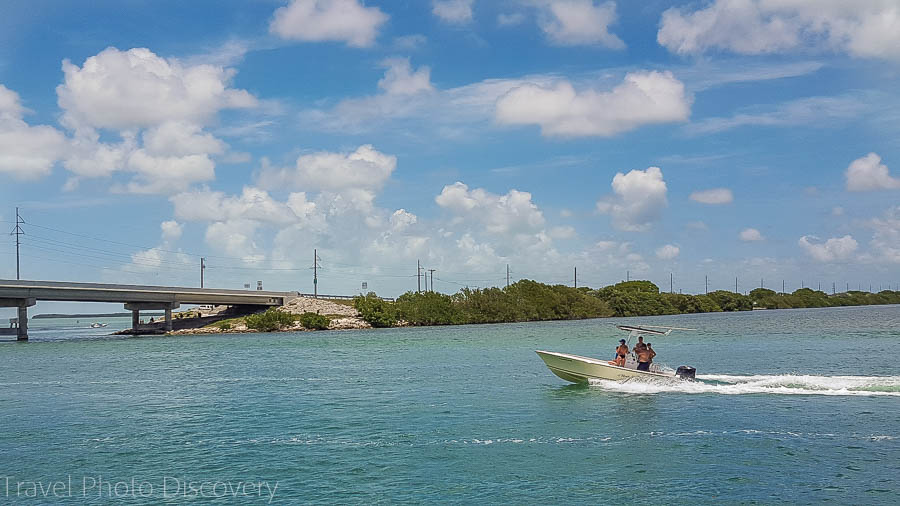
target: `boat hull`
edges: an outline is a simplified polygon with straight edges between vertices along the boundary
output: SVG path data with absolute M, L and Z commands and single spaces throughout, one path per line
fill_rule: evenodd
M 640 371 L 633 369 L 611 365 L 607 361 L 570 354 L 537 350 L 536 352 L 552 372 L 562 379 L 575 383 L 585 383 L 592 379 L 598 379 L 616 381 L 645 377 L 668 378 L 675 378 L 675 374 L 663 374 L 655 372 Z

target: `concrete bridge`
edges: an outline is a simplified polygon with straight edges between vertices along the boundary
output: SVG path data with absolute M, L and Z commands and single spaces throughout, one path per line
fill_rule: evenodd
M 264 306 L 281 306 L 300 295 L 296 292 L 280 292 L 178 287 L 39 281 L 0 280 L 0 307 L 18 307 L 18 325 L 16 332 L 17 340 L 27 340 L 27 308 L 39 301 L 116 302 L 124 303 L 126 310 L 132 311 L 132 329 L 138 329 L 141 310 L 164 310 L 166 330 L 172 330 L 172 310 L 179 308 L 181 304 L 198 304 Z

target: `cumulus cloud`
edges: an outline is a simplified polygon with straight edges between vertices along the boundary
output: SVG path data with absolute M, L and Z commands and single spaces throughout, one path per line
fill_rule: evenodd
M 480 188 L 469 190 L 468 186 L 460 181 L 443 188 L 441 194 L 435 198 L 435 202 L 441 207 L 451 211 L 458 215 L 467 217 L 481 222 L 488 233 L 534 232 L 541 228 L 545 222 L 542 211 L 532 202 L 530 193 L 512 189 L 506 195 L 497 195 Z
M 319 42 L 324 41 L 343 42 L 352 47 L 368 47 L 373 45 L 379 30 L 389 17 L 376 7 L 366 7 L 357 0 L 292 0 L 290 4 L 275 11 L 274 17 L 269 27 L 270 32 L 284 39 L 308 42 Z
M 845 173 L 847 190 L 856 192 L 865 191 L 900 189 L 900 178 L 892 177 L 887 166 L 883 164 L 880 156 L 873 152 L 865 156 L 855 160 L 849 165 Z
M 387 69 L 384 76 L 378 83 L 378 87 L 383 90 L 386 94 L 393 95 L 413 95 L 422 92 L 429 92 L 434 90 L 430 80 L 430 68 L 426 66 L 421 66 L 413 72 L 410 62 L 408 58 L 393 58 L 384 61 L 383 64 Z
M 63 124 L 73 128 L 84 126 L 96 128 L 122 129 L 152 127 L 171 121 L 182 121 L 194 124 L 205 124 L 222 109 L 255 107 L 257 99 L 246 91 L 228 87 L 235 71 L 221 67 L 202 64 L 187 66 L 174 59 L 161 58 L 147 48 L 136 48 L 124 51 L 111 47 L 87 59 L 81 67 L 65 59 L 63 63 L 64 83 L 57 87 L 58 103 L 64 109 Z
M 895 0 L 869 0 L 865 2 L 854 2 L 807 0 L 716 0 L 701 7 L 673 7 L 663 13 L 657 39 L 659 43 L 671 51 L 680 54 L 697 54 L 712 50 L 723 50 L 743 54 L 777 53 L 807 47 L 844 52 L 856 57 L 900 60 L 900 7 Z
M 700 203 L 714 205 L 727 204 L 733 202 L 733 195 L 731 190 L 726 188 L 717 188 L 713 189 L 691 192 L 690 200 Z
M 900 206 L 896 206 L 889 209 L 885 212 L 883 217 L 871 220 L 868 225 L 873 231 L 873 237 L 870 244 L 873 253 L 877 259 L 883 261 L 895 264 L 900 264 Z
M 804 236 L 799 239 L 798 243 L 804 251 L 817 261 L 826 263 L 847 260 L 851 258 L 858 248 L 858 243 L 850 234 L 839 238 L 831 238 L 824 242 L 812 242 L 819 240 L 814 236 Z
M 644 72 L 633 72 L 626 75 L 623 82 L 608 92 L 593 89 L 577 90 L 569 81 L 563 80 L 547 85 L 527 83 L 512 89 L 497 101 L 495 115 L 496 122 L 509 125 L 540 125 L 543 135 L 571 137 L 592 136 L 610 136 L 635 129 L 645 125 L 686 121 L 689 116 L 692 99 L 686 94 L 684 85 L 669 72 L 648 71 Z
M 466 23 L 471 21 L 473 17 L 472 8 L 475 0 L 433 0 L 432 5 L 432 13 L 444 22 L 458 24 Z
M 9 174 L 18 179 L 35 179 L 48 175 L 55 163 L 69 151 L 68 141 L 61 132 L 50 126 L 31 126 L 24 121 L 23 116 L 27 111 L 22 105 L 18 94 L 0 84 L 0 174 Z
M 180 238 L 183 232 L 183 226 L 176 221 L 172 220 L 168 220 L 161 223 L 160 225 L 162 236 L 165 241 L 174 241 Z
M 765 239 L 762 234 L 757 229 L 753 228 L 744 228 L 739 234 L 740 240 L 747 242 L 761 241 Z
M 115 183 L 110 186 L 114 191 L 170 194 L 184 191 L 193 184 L 210 181 L 215 177 L 214 156 L 224 154 L 229 146 L 203 129 L 224 109 L 257 107 L 258 100 L 246 91 L 229 87 L 234 71 L 221 66 L 205 64 L 185 64 L 176 59 L 165 59 L 144 48 L 121 51 L 112 47 L 86 59 L 81 67 L 67 60 L 63 62 L 64 82 L 57 87 L 58 103 L 64 111 L 61 123 L 73 131 L 70 150 L 62 164 L 75 175 L 66 186 L 72 188 L 80 178 L 108 177 L 117 172 L 134 172 L 134 178 L 125 184 Z M 119 141 L 101 139 L 101 130 L 119 133 Z
M 597 202 L 597 209 L 599 213 L 611 215 L 613 226 L 619 229 L 629 231 L 644 231 L 650 228 L 653 222 L 660 218 L 663 210 L 667 205 L 667 187 L 661 170 L 657 167 L 650 167 L 645 170 L 632 170 L 626 174 L 620 172 L 615 175 L 611 184 L 614 195 L 601 200 Z
M 617 36 L 609 32 L 609 26 L 617 20 L 616 3 L 611 1 L 596 5 L 593 0 L 555 0 L 540 2 L 541 10 L 539 17 L 539 25 L 551 43 L 564 46 L 587 45 L 598 45 L 613 49 L 621 49 L 625 47 L 624 42 Z
M 655 253 L 658 258 L 664 260 L 668 260 L 676 258 L 680 254 L 680 249 L 678 246 L 667 244 L 657 249 Z
M 349 188 L 370 189 L 379 189 L 388 179 L 397 166 L 397 157 L 379 152 L 372 145 L 364 145 L 349 153 L 321 152 L 299 156 L 294 167 L 278 169 L 264 168 L 259 177 L 260 184 L 267 188 L 279 188 L 284 187 L 339 191 Z

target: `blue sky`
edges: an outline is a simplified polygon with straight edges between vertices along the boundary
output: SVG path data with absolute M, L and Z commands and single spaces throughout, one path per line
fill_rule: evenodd
M 236 287 L 262 279 L 266 288 L 311 291 L 313 249 L 320 251 L 320 292 L 353 294 L 363 281 L 382 295 L 395 295 L 416 287 L 416 260 L 435 272 L 436 290 L 503 284 L 508 263 L 513 277 L 568 284 L 577 265 L 580 285 L 603 286 L 627 277 L 646 279 L 690 293 L 728 287 L 782 286 L 895 287 L 900 278 L 900 13 L 899 1 L 744 0 L 623 2 L 579 0 L 499 0 L 401 1 L 319 0 L 220 2 L 99 1 L 85 4 L 11 0 L 0 11 L 0 220 L 10 230 L 17 204 L 25 219 L 22 278 L 191 285 L 199 281 L 199 256 L 207 257 L 209 286 Z M 0 278 L 15 278 L 13 237 L 0 242 Z

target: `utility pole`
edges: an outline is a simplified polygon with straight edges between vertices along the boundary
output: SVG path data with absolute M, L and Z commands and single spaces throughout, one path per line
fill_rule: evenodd
M 708 275 L 706 275 L 705 278 L 705 292 L 708 296 Z
M 314 249 L 314 262 L 313 266 L 314 274 L 314 281 L 313 279 L 314 287 L 314 298 L 318 299 L 317 298 L 317 273 L 319 257 L 317 255 L 317 249 Z
M 205 264 L 205 258 L 201 256 L 200 263 L 200 276 L 201 288 L 204 288 L 204 271 L 206 267 Z
M 574 279 L 573 277 L 574 283 L 574 288 L 578 289 L 577 288 L 577 267 L 578 266 L 574 267 Z
M 785 280 L 783 280 L 782 295 L 786 294 L 785 293 Z
M 630 281 L 630 271 L 627 270 L 626 273 L 626 281 Z
M 19 251 L 20 247 L 20 236 L 24 234 L 24 230 L 20 226 L 21 224 L 25 224 L 24 219 L 22 219 L 19 213 L 19 209 L 20 208 L 16 207 L 16 217 L 15 226 L 13 230 L 10 235 L 16 235 L 16 279 L 20 281 L 20 255 Z
M 434 282 L 433 273 L 434 273 L 436 269 L 429 269 L 428 272 L 430 272 L 431 276 L 431 291 L 434 292 Z M 427 281 L 426 283 L 426 290 L 427 288 Z
M 836 293 L 835 281 L 834 283 L 833 281 L 833 295 L 837 294 Z
M 421 270 L 422 268 L 418 259 L 417 261 L 417 293 L 421 293 Z
M 670 293 L 672 294 L 674 293 L 673 286 L 673 273 L 670 272 Z
M 738 277 L 735 277 L 735 293 L 741 293 L 738 290 Z
M 762 277 L 760 280 L 760 288 L 764 288 L 764 280 Z
M 507 264 L 506 267 L 506 284 L 507 288 L 509 288 L 510 282 L 510 275 L 509 264 Z

